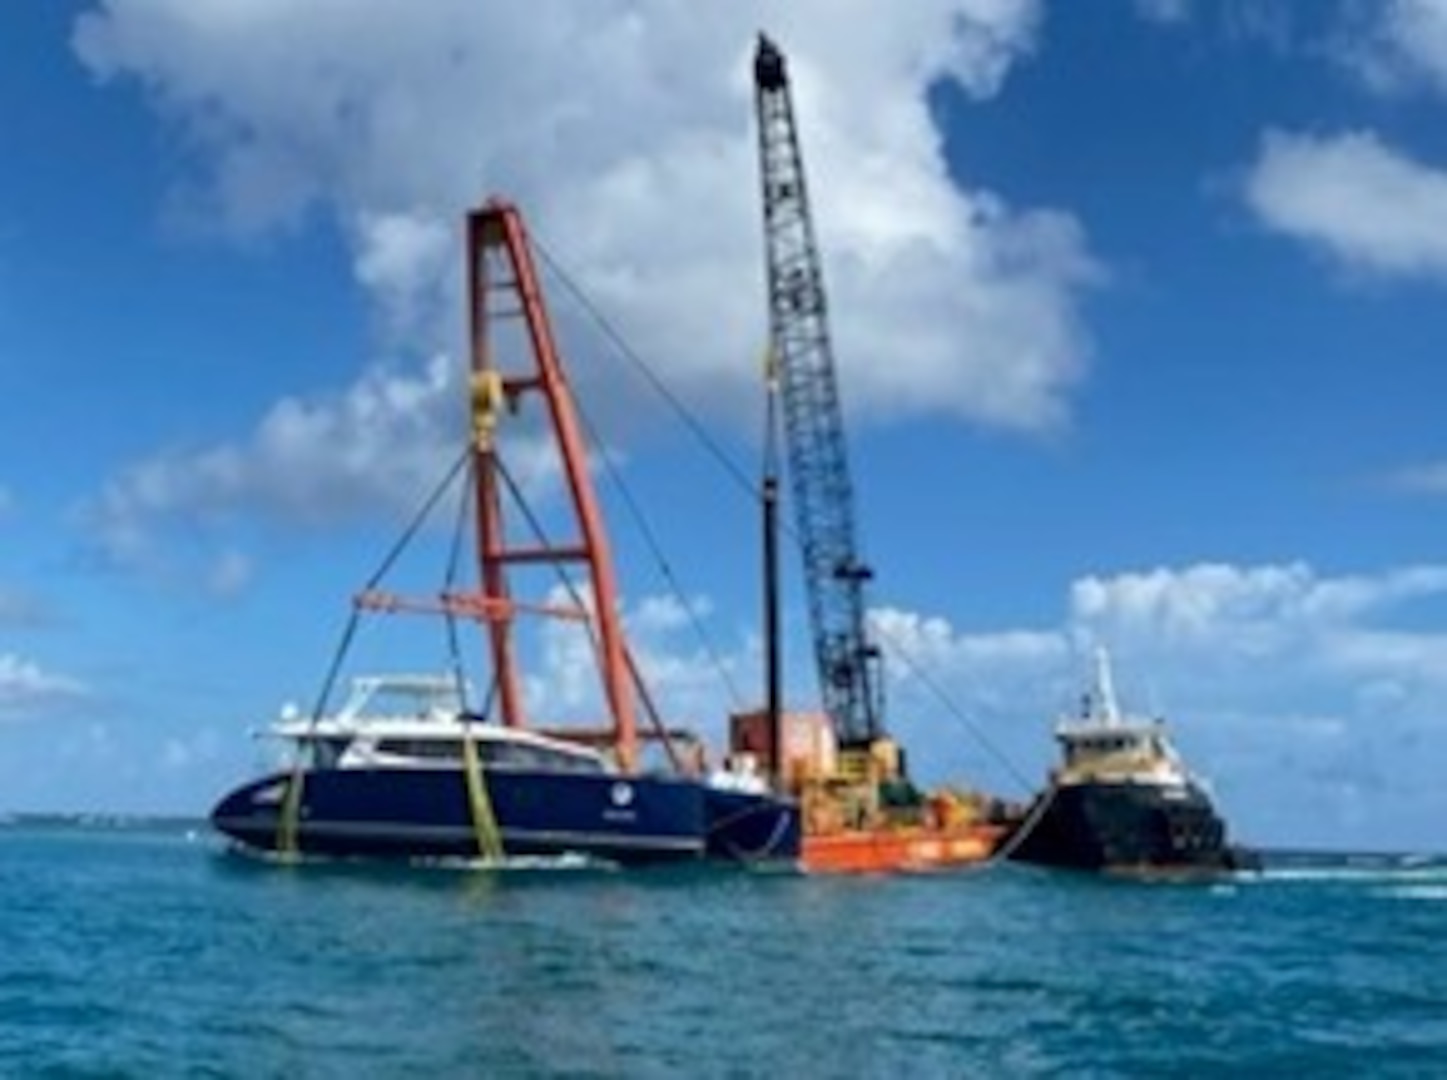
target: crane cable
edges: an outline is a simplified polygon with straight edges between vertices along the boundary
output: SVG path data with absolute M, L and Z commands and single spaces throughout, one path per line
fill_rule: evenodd
M 935 698 L 945 711 L 976 739 L 980 746 L 1023 788 L 1028 791 L 1033 785 L 1005 754 L 987 737 L 979 726 L 971 723 L 944 690 L 900 644 L 875 625 L 874 634 L 889 650 L 891 655 L 902 661 L 905 667 Z
M 299 825 L 306 768 L 303 756 L 297 752 L 288 775 L 278 815 L 276 838 L 276 851 L 284 860 L 293 860 L 299 855 Z M 363 591 L 368 592 L 374 589 L 387 574 L 471 457 L 472 449 L 469 445 L 453 464 L 444 477 L 423 502 L 403 533 L 388 551 L 378 567 L 368 579 Z M 314 732 L 323 715 L 344 659 L 356 634 L 360 619 L 360 611 L 354 604 L 310 715 L 308 735 Z
M 602 335 L 618 354 L 630 362 L 655 392 L 666 401 L 675 413 L 738 485 L 756 499 L 760 496 L 754 485 L 674 393 L 625 340 L 603 313 L 587 296 L 542 243 L 534 235 L 533 242 L 547 268 L 597 327 Z M 613 486 L 619 493 L 628 512 L 665 580 L 687 616 L 694 631 L 737 709 L 744 707 L 742 695 L 702 624 L 694 605 L 689 602 L 653 530 L 598 435 L 597 429 L 583 405 L 575 399 L 574 403 L 586 435 Z
M 552 256 L 534 234 L 533 241 L 545 264 L 582 309 L 595 323 L 603 336 L 618 354 L 629 362 L 642 376 L 644 380 L 666 403 L 722 469 L 751 500 L 762 502 L 762 495 L 757 486 L 712 436 L 682 400 L 626 341 L 621 334 Z M 1027 791 L 1033 786 L 1002 751 L 960 710 L 939 685 L 925 675 L 922 669 L 896 641 L 892 641 L 875 626 L 874 630 L 893 655 L 903 661 L 944 707 L 947 714 L 968 734 Z M 796 528 L 788 520 L 781 520 L 780 525 L 796 547 L 802 548 L 803 542 Z M 604 456 L 605 468 L 612 469 L 611 462 Z M 692 607 L 684 605 L 693 617 Z
M 680 762 L 668 736 L 667 730 L 643 681 L 631 649 L 625 641 L 623 647 L 624 658 L 632 681 L 651 724 L 664 744 L 667 755 L 674 766 L 678 767 Z M 508 495 L 516 502 L 518 510 L 537 542 L 544 547 L 551 546 L 540 522 L 522 495 L 520 486 L 500 459 L 495 464 Z M 579 610 L 588 611 L 588 606 L 577 585 L 560 564 L 554 564 L 554 571 L 569 599 Z M 602 647 L 592 619 L 584 619 L 584 629 L 594 655 L 601 662 Z
M 1007 839 L 992 852 L 987 862 L 992 864 L 1007 861 L 1015 852 L 1032 834 L 1054 802 L 1059 790 L 1058 784 L 1052 782 L 1046 790 L 1037 799 L 1025 817 L 1010 833 Z

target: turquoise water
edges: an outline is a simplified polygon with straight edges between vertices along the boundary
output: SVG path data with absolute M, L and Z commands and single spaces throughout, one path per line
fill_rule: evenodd
M 1117 883 L 1008 866 L 951 876 L 874 879 L 570 870 L 481 873 L 462 870 L 268 866 L 229 855 L 204 831 L 16 827 L 0 828 L 0 1075 L 124 1077 L 683 1076 L 717 1077 L 1026 1076 L 1447 1076 L 1447 864 L 1293 862 L 1253 880 L 1213 885 Z

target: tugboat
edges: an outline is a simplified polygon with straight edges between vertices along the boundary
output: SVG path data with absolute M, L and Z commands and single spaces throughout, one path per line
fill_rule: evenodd
M 1188 876 L 1256 869 L 1260 861 L 1254 854 L 1229 844 L 1226 826 L 1203 782 L 1189 771 L 1170 741 L 1164 721 L 1123 716 L 1116 701 L 1108 655 L 1103 647 L 1096 652 L 1095 685 L 1083 697 L 1080 717 L 1059 722 L 1055 731 L 1063 759 L 1001 850 L 1015 861 L 1079 870 Z
M 469 214 L 467 225 L 472 355 L 469 428 L 457 462 L 372 580 L 354 599 L 351 619 L 314 712 L 285 716 L 270 732 L 292 746 L 291 762 L 222 796 L 211 813 L 212 825 L 244 849 L 280 855 L 365 856 L 405 859 L 468 858 L 491 864 L 546 858 L 601 860 L 620 865 L 707 860 L 795 865 L 801 852 L 799 803 L 739 769 L 724 783 L 712 781 L 677 730 L 660 722 L 624 636 L 614 568 L 587 461 L 582 424 L 554 342 L 521 216 L 513 205 L 494 200 Z M 566 621 L 584 633 L 597 671 L 600 716 L 591 723 L 538 725 L 524 697 L 521 623 L 531 617 Z M 446 618 L 451 662 L 447 678 L 362 676 L 343 708 L 328 714 L 327 702 L 361 615 L 417 612 Z M 428 597 L 408 597 L 382 590 L 380 581 L 449 487 L 462 489 L 445 585 Z M 569 497 L 562 540 L 547 536 L 507 463 L 514 450 L 535 455 L 538 430 L 552 433 Z M 455 624 L 465 619 L 484 628 L 482 700 L 471 696 Z M 457 581 L 464 536 L 472 532 L 476 584 Z M 528 601 L 522 586 L 528 580 L 539 597 Z M 554 573 L 539 584 L 537 569 Z

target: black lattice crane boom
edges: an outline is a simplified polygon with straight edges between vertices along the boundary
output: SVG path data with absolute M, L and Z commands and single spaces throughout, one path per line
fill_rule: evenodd
M 796 527 L 803 550 L 806 589 L 823 703 L 843 749 L 867 749 L 883 736 L 879 650 L 870 642 L 865 626 L 865 586 L 872 574 L 857 554 L 851 477 L 847 459 L 845 432 L 832 352 L 823 275 L 808 202 L 804 170 L 784 56 L 768 38 L 760 34 L 754 61 L 756 111 L 763 207 L 772 364 L 782 402 L 784 437 Z

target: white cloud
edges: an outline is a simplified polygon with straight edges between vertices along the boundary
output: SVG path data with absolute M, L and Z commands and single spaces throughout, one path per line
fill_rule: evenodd
M 762 672 L 757 643 L 749 640 L 724 646 L 697 636 L 713 607 L 706 598 L 694 597 L 685 601 L 673 594 L 656 594 L 624 604 L 625 635 L 646 693 L 666 725 L 695 727 L 718 745 L 728 712 L 757 703 L 737 697 L 740 672 Z M 528 673 L 524 676 L 527 710 L 545 723 L 603 722 L 605 717 L 600 670 L 590 636 L 581 622 L 554 620 L 539 625 L 536 641 L 524 641 L 519 647 L 537 646 L 538 663 L 526 665 Z M 548 592 L 548 603 L 572 606 L 578 601 L 559 585 Z M 640 696 L 635 705 L 639 728 L 648 726 L 646 705 Z M 591 607 L 591 591 L 585 587 L 578 592 Z
M 1313 13 L 1286 3 L 1262 2 L 1258 0 L 1215 0 L 1209 3 L 1199 3 L 1195 0 L 1132 0 L 1136 15 L 1146 22 L 1171 31 L 1189 30 L 1198 37 L 1204 36 L 1231 47 L 1263 47 L 1281 55 L 1294 51 L 1300 43 L 1315 36 L 1305 29 L 1312 21 Z
M 699 7 L 664 3 L 480 5 L 467 0 L 435 0 L 403 10 L 389 3 L 290 5 L 218 0 L 111 0 L 76 21 L 75 51 L 100 80 L 137 79 L 195 152 L 184 195 L 233 235 L 283 229 L 316 207 L 331 215 L 353 246 L 354 271 L 395 325 L 454 310 L 456 221 L 488 191 L 519 199 L 533 227 L 628 339 L 686 396 L 729 410 L 752 398 L 765 319 L 748 65 L 756 26 L 770 21 L 789 55 L 827 270 L 846 403 L 862 416 L 933 412 L 1028 431 L 1064 423 L 1071 389 L 1083 378 L 1086 349 L 1076 311 L 1077 292 L 1098 275 L 1076 222 L 1058 210 L 1016 210 L 998 195 L 953 186 L 926 96 L 935 81 L 952 78 L 978 98 L 997 93 L 1009 69 L 1031 50 L 1039 14 L 1035 0 L 926 0 L 881 20 L 871 5 L 804 3 L 776 13 L 761 2 Z M 330 407 L 284 399 L 248 439 L 190 454 L 166 454 L 134 467 L 107 493 L 120 539 L 143 523 L 129 513 L 147 501 L 220 507 L 240 502 L 302 517 L 388 492 L 436 449 L 431 442 L 383 461 L 373 449 L 387 431 L 346 429 L 358 397 L 384 397 L 394 377 L 367 376 Z M 323 435 L 339 434 L 343 455 L 300 453 Z
M 1407 466 L 1392 472 L 1384 478 L 1385 486 L 1393 490 L 1408 494 L 1435 495 L 1447 494 L 1447 462 L 1437 461 Z
M 232 549 L 227 549 L 219 554 L 212 566 L 208 583 L 209 591 L 218 596 L 231 596 L 241 591 L 250 582 L 253 572 L 253 566 L 250 559 L 242 552 Z
M 1195 655 L 1199 671 L 1209 679 L 1224 671 L 1256 670 L 1275 680 L 1280 672 L 1264 666 L 1285 662 L 1320 676 L 1356 680 L 1408 678 L 1435 693 L 1447 691 L 1447 667 L 1437 666 L 1447 647 L 1447 634 L 1398 633 L 1369 624 L 1367 620 L 1385 617 L 1403 603 L 1447 596 L 1447 566 L 1407 566 L 1373 575 L 1321 578 L 1305 563 L 1248 567 L 1213 564 L 1080 579 L 1071 587 L 1071 628 L 1079 640 L 1101 640 L 1143 657 Z
M 1310 569 L 1300 564 L 1239 569 L 1229 565 L 1203 564 L 1180 570 L 1162 568 L 1147 572 L 1122 574 L 1111 578 L 1087 577 L 1074 582 L 1071 589 L 1071 615 L 1074 626 L 1108 640 L 1126 639 L 1170 647 L 1223 645 L 1233 653 L 1258 654 L 1270 648 L 1288 628 L 1310 585 Z
M 1183 24 L 1191 20 L 1192 12 L 1192 0 L 1135 0 L 1135 7 L 1140 16 L 1150 22 L 1171 25 Z
M 1258 158 L 1247 177 L 1244 195 L 1249 206 L 1267 227 L 1324 251 L 1351 269 L 1383 275 L 1440 278 L 1447 276 L 1447 174 L 1386 146 L 1371 132 L 1353 132 L 1326 137 L 1271 131 L 1264 136 Z
M 894 670 L 903 678 L 909 678 L 914 671 L 990 672 L 993 679 L 1009 671 L 1025 671 L 1033 677 L 1039 670 L 1059 664 L 1071 650 L 1068 638 L 1058 630 L 1010 630 L 981 635 L 961 635 L 944 618 L 887 607 L 870 611 L 871 634 L 885 644 L 900 666 Z
M 460 373 L 446 356 L 436 355 L 420 371 L 406 372 L 373 365 L 340 394 L 285 398 L 274 404 L 247 439 L 195 449 L 171 448 L 130 464 L 77 511 L 98 551 L 110 565 L 132 569 L 157 569 L 175 559 L 163 551 L 158 526 L 168 522 L 216 528 L 247 512 L 293 525 L 328 527 L 385 515 L 411 519 L 464 453 L 466 414 Z M 513 482 L 532 497 L 548 492 L 561 478 L 561 462 L 552 440 L 539 437 L 540 406 L 508 413 L 497 435 Z M 252 569 L 243 552 L 225 546 L 209 555 L 203 571 L 213 592 L 226 595 L 247 585 Z M 513 500 L 505 500 L 505 509 L 513 513 Z
M 355 273 L 358 281 L 376 296 L 390 327 L 400 335 L 443 318 L 434 300 L 448 293 L 446 286 L 456 259 L 457 231 L 453 225 L 427 213 L 403 213 L 361 214 L 355 224 Z
M 1395 93 L 1418 86 L 1438 92 L 1447 91 L 1447 6 L 1439 0 L 1381 0 L 1348 12 L 1352 15 L 1344 29 L 1338 57 L 1359 74 L 1369 86 L 1383 93 Z
M 33 714 L 83 697 L 87 692 L 86 687 L 76 679 L 46 670 L 32 660 L 8 652 L 0 654 L 0 719 L 23 719 Z
M 1112 650 L 1122 702 L 1133 712 L 1167 715 L 1190 763 L 1213 779 L 1239 835 L 1254 842 L 1322 844 L 1338 848 L 1440 843 L 1439 820 L 1447 801 L 1431 763 L 1447 750 L 1447 565 L 1405 566 L 1372 574 L 1324 576 L 1305 563 L 1252 566 L 1206 564 L 1081 578 L 1071 585 L 1059 625 L 980 634 L 963 632 L 938 617 L 892 610 L 873 613 L 892 673 L 891 725 L 923 764 L 948 763 L 988 787 L 1011 794 L 1016 771 L 1041 782 L 1052 753 L 1049 730 L 1057 715 L 1072 709 L 1087 676 L 1090 646 L 1105 644 Z M 980 737 L 1016 766 L 1003 771 Z M 922 687 L 915 670 L 925 671 L 934 687 Z
M 676 630 L 685 629 L 706 618 L 713 611 L 713 605 L 707 598 L 699 597 L 691 598 L 686 602 L 674 594 L 661 594 L 642 597 L 629 619 L 630 627 L 641 633 L 665 634 Z
M 302 523 L 333 523 L 383 509 L 398 511 L 415 509 L 461 451 L 462 409 L 456 374 L 443 358 L 434 358 L 423 372 L 410 376 L 373 367 L 341 395 L 308 400 L 286 397 L 273 406 L 246 442 L 219 444 L 198 450 L 174 449 L 130 465 L 83 512 L 109 557 L 124 565 L 144 565 L 153 559 L 154 522 L 184 514 L 213 520 L 236 510 L 257 510 Z
M 223 741 L 218 732 L 212 729 L 205 729 L 183 738 L 171 736 L 164 740 L 160 749 L 158 768 L 164 774 L 186 774 L 215 761 L 220 757 Z

